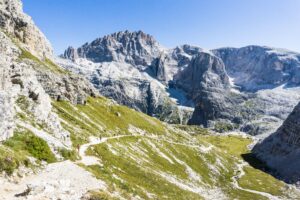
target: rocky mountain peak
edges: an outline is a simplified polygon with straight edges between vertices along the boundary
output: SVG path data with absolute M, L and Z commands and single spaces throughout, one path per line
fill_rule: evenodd
M 158 44 L 154 37 L 149 34 L 145 33 L 142 31 L 136 31 L 130 32 L 132 31 L 124 30 L 126 31 L 121 31 L 108 35 L 104 36 L 103 39 L 110 40 L 110 39 L 113 40 L 123 43 L 125 45 L 129 40 L 138 41 L 142 42 L 148 45 L 153 46 Z M 97 40 L 101 40 L 103 38 L 99 38 L 94 41 L 95 43 Z
M 36 26 L 30 17 L 23 12 L 22 2 L 19 0 L 0 0 L 0 28 L 5 32 L 9 34 L 20 42 L 20 46 L 25 49 L 31 52 L 36 56 L 40 58 L 46 58 L 44 57 L 51 58 L 53 55 L 53 51 L 51 45 L 44 35 Z
M 259 134 L 267 130 L 269 134 L 274 131 L 269 122 L 275 123 L 276 129 L 279 122 L 285 119 L 299 100 L 299 94 L 290 90 L 284 90 L 290 86 L 298 86 L 300 82 L 299 54 L 287 50 L 253 45 L 240 48 L 224 48 L 213 50 L 206 50 L 199 47 L 186 44 L 169 49 L 162 48 L 152 36 L 141 31 L 134 32 L 126 31 L 121 31 L 97 39 L 90 43 L 86 43 L 77 49 L 71 47 L 67 49 L 63 57 L 69 61 L 62 60 L 62 65 L 67 68 L 86 75 L 100 92 L 122 104 L 133 107 L 145 112 L 149 106 L 149 101 L 145 102 L 137 97 L 144 99 L 148 96 L 147 87 L 155 82 L 160 87 L 153 87 L 157 91 L 153 96 L 161 102 L 172 102 L 174 109 L 177 105 L 189 105 L 195 108 L 194 114 L 189 123 L 213 127 L 218 120 L 223 124 L 230 125 L 234 123 L 233 127 L 238 127 L 242 130 L 254 134 Z M 248 122 L 262 116 L 267 116 L 262 119 L 265 123 L 257 123 L 253 126 Z M 277 90 L 270 91 L 283 86 L 281 94 L 273 98 L 274 93 L 278 94 Z M 167 103 L 153 105 L 157 108 Z M 256 101 L 255 106 L 251 106 L 251 101 Z M 161 114 L 147 111 L 148 114 Z M 163 109 L 155 109 L 159 112 L 163 112 Z M 118 90 L 116 85 L 120 85 Z
M 136 65 L 150 65 L 154 58 L 158 56 L 161 52 L 161 48 L 159 44 L 152 36 L 141 31 L 134 32 L 126 31 L 121 31 L 99 38 L 95 40 L 90 43 L 87 43 L 77 49 L 72 48 L 68 48 L 62 57 L 73 60 L 77 58 L 85 58 L 92 61 L 97 63 L 102 62 L 109 62 L 114 61 L 121 62 L 125 62 Z
M 74 61 L 76 61 L 76 60 L 78 57 L 77 49 L 75 49 L 75 48 L 71 46 L 67 48 L 62 56 L 67 59 Z

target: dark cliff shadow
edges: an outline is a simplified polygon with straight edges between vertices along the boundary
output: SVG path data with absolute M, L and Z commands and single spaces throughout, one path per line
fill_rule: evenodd
M 256 169 L 258 169 L 267 173 L 271 173 L 272 171 L 266 164 L 259 159 L 252 153 L 246 153 L 248 154 L 243 154 L 241 155 L 244 160 L 251 166 Z
M 295 184 L 295 183 L 284 179 L 274 170 L 273 170 L 267 166 L 265 162 L 261 161 L 260 159 L 255 156 L 255 154 L 251 153 L 246 153 L 248 154 L 243 154 L 241 155 L 244 160 L 251 166 L 256 169 L 261 170 L 263 172 L 267 173 L 277 179 L 285 182 L 286 183 L 291 184 Z

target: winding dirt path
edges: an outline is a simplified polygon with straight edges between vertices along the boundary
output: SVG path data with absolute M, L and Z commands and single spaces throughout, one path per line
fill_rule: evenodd
M 163 141 L 173 144 L 182 145 L 194 148 L 196 147 L 203 148 L 203 146 L 199 145 L 192 145 L 165 140 L 161 139 L 158 137 L 142 135 L 118 135 L 118 136 L 99 138 L 94 137 L 90 137 L 90 142 L 80 146 L 79 153 L 81 160 L 80 160 L 76 162 L 81 163 L 85 165 L 91 165 L 100 164 L 98 157 L 86 155 L 86 152 L 89 147 L 92 146 L 107 142 L 108 140 L 121 138 L 128 137 L 143 137 L 156 140 Z M 239 185 L 238 180 L 242 178 L 245 174 L 245 172 L 243 168 L 248 165 L 247 163 L 243 161 L 237 165 L 237 169 L 235 171 L 235 175 L 231 178 L 233 183 L 234 187 L 240 190 L 260 195 L 266 197 L 271 200 L 281 200 L 281 199 L 268 193 L 258 191 L 244 188 Z M 208 152 L 213 146 L 208 146 L 210 147 L 206 147 Z
M 0 177 L 0 200 L 34 200 L 59 199 L 78 200 L 85 194 L 89 191 L 94 190 L 106 190 L 107 188 L 105 182 L 95 178 L 94 175 L 72 162 L 68 160 L 67 161 L 59 162 L 50 164 L 40 171 L 36 173 L 32 173 L 28 174 L 22 178 L 18 177 L 11 179 Z M 27 190 L 30 193 L 26 193 Z
M 256 194 L 266 197 L 271 200 L 281 200 L 281 199 L 268 193 L 258 191 L 244 188 L 239 185 L 238 180 L 242 178 L 245 174 L 245 172 L 243 168 L 248 165 L 247 163 L 243 161 L 243 162 L 237 164 L 237 169 L 235 171 L 235 176 L 232 177 L 232 182 L 235 188 L 239 189 L 240 190 Z
M 174 142 L 167 140 L 161 139 L 158 137 L 142 135 L 119 135 L 117 136 L 100 138 L 92 137 L 89 138 L 90 142 L 80 146 L 79 151 L 79 155 L 81 158 L 81 160 L 77 161 L 77 163 L 81 163 L 85 165 L 92 165 L 99 164 L 99 158 L 92 156 L 86 155 L 86 152 L 89 147 L 92 146 L 100 144 L 112 139 L 115 139 L 127 137 L 143 137 L 151 139 L 156 140 L 167 142 L 171 144 L 181 145 L 193 148 L 200 148 L 205 151 L 207 151 L 211 150 L 212 146 L 204 147 L 206 146 L 198 145 L 186 144 L 182 143 Z
M 80 146 L 79 150 L 79 154 L 81 158 L 82 159 L 76 162 L 81 163 L 85 165 L 92 165 L 99 164 L 99 160 L 98 158 L 94 156 L 90 156 L 86 155 L 86 150 L 91 146 L 97 145 L 105 142 L 108 140 L 121 138 L 125 137 L 129 137 L 138 136 L 136 135 L 119 135 L 117 136 L 100 138 L 92 137 L 89 138 L 90 142 Z

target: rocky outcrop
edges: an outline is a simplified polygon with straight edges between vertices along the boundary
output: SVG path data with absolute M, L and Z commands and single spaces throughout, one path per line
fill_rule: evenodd
M 92 97 L 99 96 L 99 92 L 83 77 L 75 74 L 66 72 L 58 74 L 38 67 L 36 70 L 36 75 L 37 79 L 40 83 L 44 89 L 47 94 L 53 99 L 59 101 L 69 101 L 75 104 L 80 104 L 85 105 L 87 97 L 92 96 Z M 29 63 L 34 66 L 39 65 L 38 63 L 30 62 Z
M 274 88 L 284 84 L 288 87 L 291 86 L 300 86 L 300 68 L 299 70 L 300 62 L 300 54 L 286 50 L 267 47 L 257 46 L 249 46 L 241 48 L 223 48 L 212 51 L 223 60 L 226 66 L 227 73 L 234 79 L 236 85 L 240 86 L 242 90 L 251 91 L 256 91 L 261 89 L 265 89 Z
M 25 117 L 32 117 L 36 123 L 43 124 L 45 128 L 52 133 L 53 137 L 67 147 L 71 145 L 69 133 L 64 130 L 61 126 L 57 116 L 52 111 L 51 100 L 37 79 L 36 73 L 32 67 L 25 62 L 20 61 L 17 59 L 22 51 L 4 34 L 0 31 L 0 43 L 5 51 L 0 51 L 1 56 L 0 63 L 1 80 L 0 89 L 0 122 L 1 120 L 0 129 L 0 140 L 2 141 L 12 136 L 17 125 L 26 125 L 28 122 L 23 121 Z M 19 119 L 18 115 L 23 115 L 23 120 Z M 53 143 L 51 145 L 54 149 Z
M 40 31 L 28 16 L 22 12 L 22 5 L 19 0 L 5 1 L 0 0 L 0 23 L 1 27 L 0 34 L 0 128 L 0 141 L 5 140 L 12 136 L 16 128 L 27 129 L 47 141 L 52 150 L 57 152 L 58 148 L 71 148 L 70 133 L 63 128 L 57 115 L 53 112 L 52 103 L 53 100 L 67 100 L 77 104 L 84 104 L 88 96 L 96 96 L 98 93 L 88 81 L 78 75 L 66 71 L 51 60 L 52 54 L 51 46 Z
M 230 102 L 230 98 L 226 98 L 230 88 L 229 78 L 226 73 L 224 64 L 221 59 L 208 52 L 201 52 L 191 60 L 190 64 L 182 71 L 175 76 L 176 84 L 190 95 L 190 98 L 192 98 L 196 104 L 195 110 L 191 119 L 189 122 L 191 124 L 201 124 L 208 127 L 208 121 L 224 118 L 229 119 L 230 113 L 228 111 L 231 105 Z
M 185 69 L 177 74 L 175 77 L 176 84 L 186 91 L 187 91 L 191 98 L 196 99 L 200 96 L 202 91 L 209 90 L 213 91 L 228 89 L 230 88 L 229 79 L 226 73 L 224 64 L 221 59 L 209 53 L 201 52 L 196 55 Z
M 29 51 L 36 56 L 40 58 L 52 58 L 53 54 L 52 48 L 49 42 L 44 35 L 35 25 L 31 18 L 23 12 L 21 0 L 0 0 L 0 28 L 5 32 L 10 35 L 18 41 L 19 41 L 21 46 Z
M 257 155 L 257 157 L 263 161 L 280 176 L 285 180 L 291 183 L 296 183 L 300 181 L 300 172 L 299 168 L 300 164 L 300 103 L 299 103 L 277 131 L 261 142 L 256 145 L 253 149 L 253 153 Z
M 70 47 L 66 50 L 65 51 L 63 55 L 64 58 L 74 61 L 76 61 L 76 60 L 78 57 L 77 49 L 73 48 L 74 47 Z
M 164 82 L 167 81 L 167 74 L 165 66 L 165 64 L 167 57 L 166 55 L 161 55 L 160 57 L 156 58 L 153 60 L 151 68 L 152 68 L 153 73 L 154 77 L 160 81 Z

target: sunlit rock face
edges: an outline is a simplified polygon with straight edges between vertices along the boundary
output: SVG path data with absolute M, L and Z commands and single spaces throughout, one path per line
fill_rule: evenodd
M 35 25 L 30 16 L 24 13 L 21 0 L 0 0 L 0 26 L 3 31 L 15 38 L 16 41 L 19 41 L 21 46 L 29 51 L 33 54 L 40 58 L 52 58 L 53 52 L 51 45 L 44 35 Z
M 78 48 L 69 47 L 58 61 L 64 67 L 77 73 L 84 74 L 102 95 L 112 98 L 118 102 L 169 122 L 176 123 L 180 122 L 181 114 L 184 113 L 186 122 L 207 127 L 213 127 L 220 122 L 224 125 L 255 135 L 263 133 L 270 134 L 278 128 L 300 99 L 299 80 L 299 54 L 285 50 L 259 46 L 249 46 L 241 48 L 223 48 L 209 51 L 190 45 L 184 45 L 169 49 L 163 47 L 151 36 L 140 31 L 136 32 L 122 31 L 99 38 Z
M 62 100 L 69 101 L 75 104 L 84 104 L 88 96 L 94 96 L 98 94 L 96 90 L 86 79 L 78 75 L 66 71 L 62 68 L 52 61 L 53 57 L 51 46 L 43 34 L 34 24 L 30 17 L 23 13 L 21 1 L 17 0 L 1 0 L 0 3 L 0 97 L 0 141 L 5 140 L 12 136 L 16 127 L 25 127 L 40 136 L 47 141 L 52 149 L 56 149 L 59 147 L 71 148 L 70 133 L 63 129 L 59 120 L 53 109 L 52 104 L 52 100 Z M 33 124 L 40 124 L 45 130 L 40 130 L 33 126 Z M 26 119 L 31 117 L 31 121 Z M 47 134 L 51 131 L 51 136 Z
M 226 66 L 226 69 L 229 75 L 233 77 L 236 85 L 240 86 L 242 90 L 251 91 L 257 91 L 261 89 L 268 89 L 272 88 L 277 87 L 284 84 L 288 87 L 291 86 L 299 86 L 300 82 L 300 54 L 286 50 L 267 47 L 257 46 L 249 46 L 241 48 L 223 48 L 212 51 L 223 60 Z

